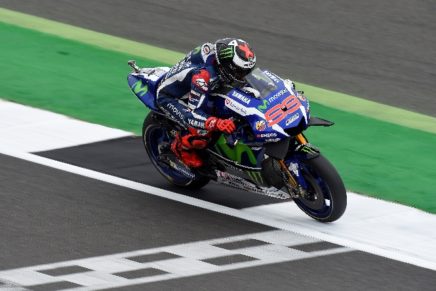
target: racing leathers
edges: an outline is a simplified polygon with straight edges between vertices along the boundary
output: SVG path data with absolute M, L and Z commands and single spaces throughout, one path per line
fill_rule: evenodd
M 165 112 L 169 117 L 183 126 L 188 129 L 188 133 L 181 135 L 179 132 L 171 145 L 171 149 L 181 161 L 185 163 L 188 167 L 197 168 L 202 166 L 203 162 L 196 151 L 199 149 L 204 149 L 208 144 L 211 131 L 217 130 L 229 133 L 235 131 L 235 126 L 232 120 L 226 119 L 220 119 L 210 115 L 213 111 L 213 101 L 210 97 L 210 93 L 220 87 L 222 82 L 217 74 L 216 67 L 216 58 L 213 44 L 209 43 L 205 43 L 187 54 L 186 57 L 172 67 L 163 79 L 157 89 L 157 103 L 161 110 Z

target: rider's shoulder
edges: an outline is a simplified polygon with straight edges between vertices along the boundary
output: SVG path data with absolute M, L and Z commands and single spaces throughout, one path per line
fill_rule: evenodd
M 201 46 L 201 53 L 203 60 L 205 64 L 210 65 L 214 62 L 215 58 L 215 48 L 214 44 L 207 42 Z
M 215 53 L 215 48 L 213 43 L 207 42 L 205 43 L 204 43 L 200 46 L 201 48 L 201 52 L 202 56 L 208 56 Z
M 207 65 L 211 65 L 214 62 L 215 58 L 215 48 L 213 43 L 207 42 L 197 47 L 189 54 L 191 61 L 195 64 Z

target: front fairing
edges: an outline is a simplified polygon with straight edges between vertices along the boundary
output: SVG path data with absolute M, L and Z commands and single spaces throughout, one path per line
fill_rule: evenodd
M 226 117 L 233 116 L 242 117 L 250 126 L 251 134 L 246 134 L 246 132 L 238 138 L 248 144 L 260 144 L 278 141 L 298 133 L 307 128 L 309 117 L 309 101 L 303 96 L 297 92 L 290 81 L 282 79 L 267 70 L 261 72 L 264 79 L 266 75 L 268 80 L 261 80 L 256 83 L 260 77 L 254 78 L 250 85 L 256 89 L 259 93 L 257 97 L 241 88 L 235 88 L 220 96 L 216 101 L 221 115 Z M 268 81 L 273 83 L 268 84 Z

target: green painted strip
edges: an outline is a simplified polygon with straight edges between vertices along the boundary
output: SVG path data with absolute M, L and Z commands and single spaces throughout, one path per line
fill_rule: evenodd
M 298 88 L 302 88 L 311 101 L 333 108 L 337 108 L 344 111 L 355 113 L 361 115 L 411 128 L 420 130 L 432 133 L 436 133 L 436 118 L 395 107 L 356 97 L 312 86 L 305 84 L 297 83 Z
M 34 16 L 0 8 L 0 21 L 26 28 L 50 34 L 115 51 L 142 57 L 158 61 L 168 65 L 174 64 L 182 58 L 184 54 L 161 48 L 93 31 L 57 22 Z M 436 118 L 394 107 L 336 92 L 311 86 L 306 84 L 298 83 L 298 86 L 304 90 L 311 100 L 332 108 L 340 108 L 341 110 L 351 112 L 376 119 L 432 133 L 436 133 Z
M 0 34 L 5 41 L 0 41 L 0 81 L 0 97 L 5 99 L 71 116 L 86 121 L 139 133 L 144 116 L 148 113 L 148 109 L 139 102 L 132 92 L 127 83 L 126 77 L 130 70 L 127 64 L 129 55 L 103 49 L 93 46 L 0 22 Z M 163 64 L 143 58 L 137 58 L 139 64 L 148 67 L 154 67 Z M 134 87 L 134 89 L 144 92 L 147 87 Z
M 57 112 L 83 120 L 130 131 L 140 134 L 143 117 L 149 112 L 131 92 L 126 80 L 126 76 L 130 69 L 126 64 L 131 55 L 108 50 L 92 45 L 0 22 L 0 34 L 6 41 L 0 42 L 0 63 L 3 67 L 0 71 L 0 97 L 24 104 Z M 336 121 L 336 125 L 330 128 L 313 127 L 306 132 L 311 142 L 320 147 L 322 151 L 338 169 L 344 179 L 347 189 L 384 199 L 399 202 L 431 212 L 436 213 L 436 203 L 434 186 L 436 151 L 436 135 L 334 108 L 313 101 L 311 110 L 315 115 Z M 159 61 L 138 57 L 138 65 L 150 67 L 162 65 Z

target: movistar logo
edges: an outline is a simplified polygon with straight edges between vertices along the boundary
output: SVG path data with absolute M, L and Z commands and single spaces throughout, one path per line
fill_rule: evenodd
M 216 150 L 217 148 L 218 153 L 226 157 L 239 164 L 241 164 L 242 163 L 243 155 L 247 157 L 250 163 L 255 166 L 257 164 L 257 160 L 256 157 L 250 147 L 243 143 L 244 142 L 239 142 L 236 147 L 231 147 L 228 145 L 226 140 L 222 134 L 216 143 L 215 146 Z
M 267 100 L 263 100 L 263 104 L 258 106 L 258 108 L 257 106 L 258 110 L 262 111 L 267 109 L 268 104 L 269 104 Z
M 138 80 L 134 85 L 133 83 L 132 89 L 135 94 L 136 94 L 140 97 L 143 97 L 148 91 L 148 87 L 146 83 L 143 87 L 143 85 L 141 80 Z
M 232 58 L 234 53 L 233 48 L 234 47 L 230 47 L 223 49 L 220 53 L 220 55 L 219 53 L 220 58 L 224 59 L 228 58 Z

